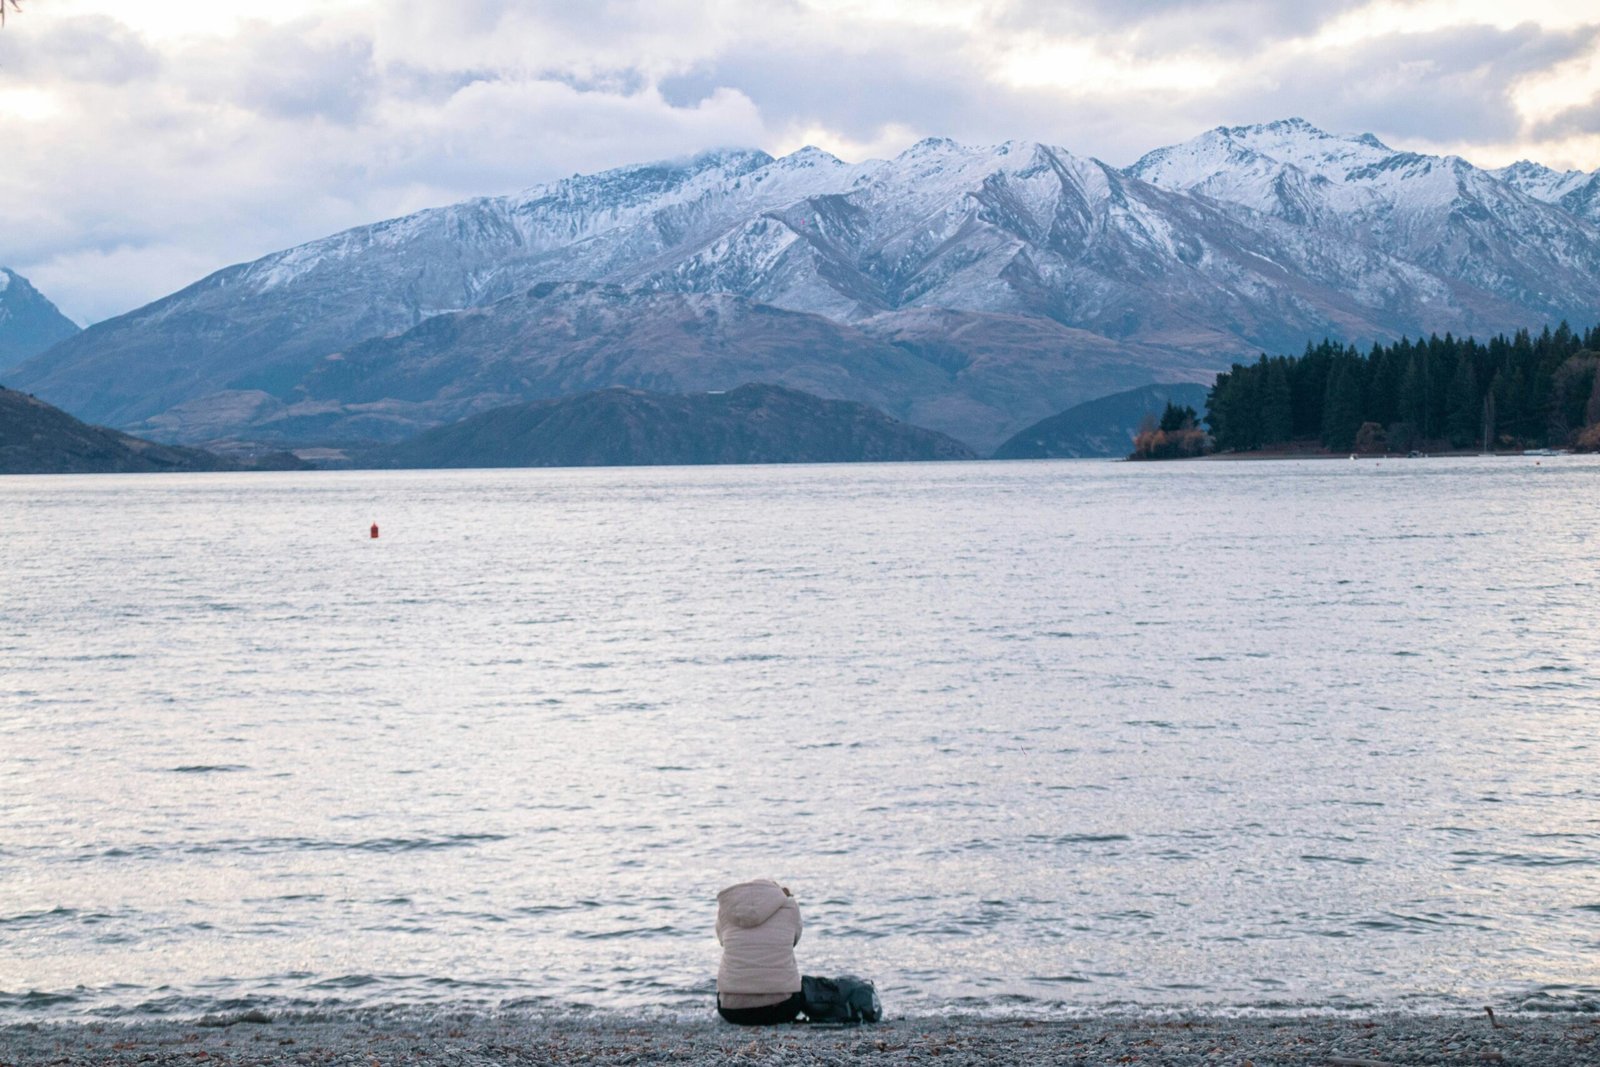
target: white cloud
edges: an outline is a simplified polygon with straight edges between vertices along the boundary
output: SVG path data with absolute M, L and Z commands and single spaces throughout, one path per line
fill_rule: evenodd
M 57 118 L 63 110 L 61 98 L 49 89 L 25 86 L 10 88 L 4 95 L 0 95 L 0 118 L 12 120 L 21 123 L 42 123 Z
M 1522 25 L 1535 24 L 1550 30 L 1567 30 L 1594 25 L 1597 21 L 1596 11 L 1586 3 L 1569 0 L 1522 0 L 1509 4 L 1501 0 L 1374 0 L 1357 8 L 1345 12 L 1318 29 L 1308 42 L 1312 47 L 1345 46 L 1399 34 L 1426 34 L 1453 27 L 1486 26 L 1506 30 Z
M 29 15 L 63 21 L 84 16 L 102 16 L 116 20 L 135 29 L 145 37 L 159 42 L 232 35 L 253 24 L 285 23 L 332 12 L 359 12 L 363 5 L 357 0 L 274 0 L 264 3 L 253 0 L 162 0 L 134 3 L 123 0 L 32 0 L 26 6 Z
M 858 20 L 896 26 L 953 29 L 975 32 L 982 30 L 990 19 L 994 5 L 976 0 L 801 0 L 806 11 L 830 20 Z
M 1600 99 L 1600 40 L 1586 53 L 1548 68 L 1530 74 L 1519 80 L 1513 90 L 1513 99 L 1520 114 L 1529 122 L 1539 122 Z
M 1024 42 L 1011 48 L 997 66 L 998 77 L 1016 88 L 1054 89 L 1077 96 L 1112 97 L 1134 91 L 1192 92 L 1213 89 L 1227 77 L 1227 70 L 1211 56 L 1170 56 L 1147 59 L 1120 53 L 1092 40 L 1068 40 Z

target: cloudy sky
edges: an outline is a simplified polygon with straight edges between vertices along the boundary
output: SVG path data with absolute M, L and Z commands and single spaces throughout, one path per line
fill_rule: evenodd
M 361 223 L 476 195 L 508 193 L 554 177 L 719 146 L 751 144 L 779 154 L 812 142 L 848 159 L 892 155 L 927 134 L 986 144 L 1016 137 L 1048 142 L 1119 165 L 1208 128 L 1299 115 L 1330 131 L 1373 132 L 1396 147 L 1458 154 L 1490 167 L 1529 157 L 1559 168 L 1600 169 L 1600 4 L 1587 0 L 465 0 L 26 0 L 0 33 L 0 262 L 26 275 L 82 323 L 126 311 L 220 267 Z

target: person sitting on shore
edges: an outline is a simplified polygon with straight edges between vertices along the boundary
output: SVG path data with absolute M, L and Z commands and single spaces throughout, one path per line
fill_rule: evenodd
M 803 928 L 798 906 L 790 890 L 771 880 L 763 879 L 736 884 L 719 892 L 716 933 L 723 950 L 717 981 L 717 1009 L 723 1019 L 742 1026 L 775 1025 L 794 1021 L 803 1008 L 802 983 L 794 952 Z

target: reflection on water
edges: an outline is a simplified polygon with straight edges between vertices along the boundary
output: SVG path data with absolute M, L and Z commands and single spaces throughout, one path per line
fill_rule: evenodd
M 114 1008 L 192 1012 L 220 1002 L 294 1004 L 485 1003 L 703 1007 L 714 976 L 713 895 L 726 882 L 769 873 L 797 889 L 807 918 L 803 968 L 873 974 L 893 1010 L 1055 1011 L 1133 1004 L 1475 1006 L 1482 1003 L 1592 1006 L 1600 924 L 1600 808 L 1593 770 L 1600 675 L 1594 631 L 1600 463 L 1576 458 L 1182 465 L 1058 464 L 13 478 L 0 481 L 0 790 L 0 1014 L 48 1015 Z

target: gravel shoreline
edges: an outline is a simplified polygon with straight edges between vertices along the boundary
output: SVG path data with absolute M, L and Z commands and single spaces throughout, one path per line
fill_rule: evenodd
M 1206 1016 L 1111 1016 L 1062 1021 L 960 1017 L 889 1020 L 879 1025 L 845 1029 L 803 1025 L 742 1030 L 714 1020 L 663 1021 L 599 1014 L 435 1016 L 426 1020 L 380 1017 L 327 1020 L 249 1014 L 191 1021 L 22 1023 L 0 1026 L 0 1065 L 70 1067 L 92 1064 L 184 1065 L 188 1067 L 275 1064 L 385 1066 L 393 1064 L 484 1065 L 681 1063 L 690 1065 L 735 1064 L 831 1065 L 928 1063 L 948 1067 L 970 1064 L 1121 1064 L 1229 1067 L 1426 1065 L 1521 1065 L 1590 1067 L 1600 1062 L 1600 1016 L 1584 1014 L 1540 1015 L 1400 1015 L 1245 1018 Z

